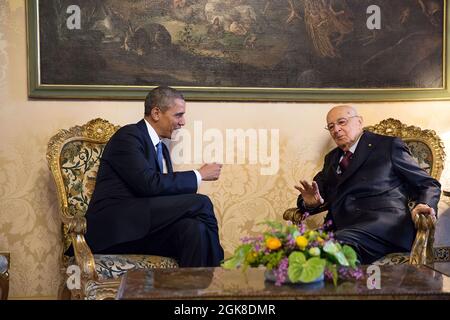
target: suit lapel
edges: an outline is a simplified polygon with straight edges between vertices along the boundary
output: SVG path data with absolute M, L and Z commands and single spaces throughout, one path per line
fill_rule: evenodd
M 337 173 L 338 166 L 340 155 L 341 157 L 343 153 L 341 149 L 337 148 L 336 148 L 334 153 L 330 159 L 331 171 L 334 177 L 338 177 L 339 176 Z
M 376 137 L 369 132 L 364 132 L 359 141 L 356 149 L 350 164 L 346 171 L 342 175 L 340 180 L 338 186 L 344 182 L 355 173 L 358 169 L 366 160 L 369 156 L 373 150 L 375 146 L 374 141 Z
M 146 158 L 150 161 L 154 162 L 156 168 L 160 168 L 159 167 L 157 160 L 157 156 L 155 148 L 148 132 L 147 126 L 145 122 L 145 120 L 142 120 L 137 123 L 137 125 L 141 132 L 143 136 L 146 143 Z

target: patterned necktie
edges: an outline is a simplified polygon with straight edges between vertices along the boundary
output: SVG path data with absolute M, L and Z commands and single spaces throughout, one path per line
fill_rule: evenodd
M 156 145 L 157 151 L 157 159 L 161 174 L 162 172 L 163 174 L 163 156 L 162 147 L 162 143 L 161 141 Z
M 353 153 L 350 151 L 346 151 L 342 159 L 339 164 L 339 166 L 341 170 L 342 173 L 344 173 L 350 164 L 352 157 Z

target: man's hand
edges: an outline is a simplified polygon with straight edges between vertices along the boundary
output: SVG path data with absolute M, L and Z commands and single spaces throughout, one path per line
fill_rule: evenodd
M 296 185 L 295 187 L 301 194 L 305 204 L 307 207 L 314 208 L 319 206 L 324 203 L 324 201 L 320 194 L 319 188 L 316 182 L 314 181 L 310 185 L 308 181 L 304 180 L 300 180 L 301 187 Z
M 430 215 L 435 222 L 436 218 L 436 214 L 433 208 L 429 207 L 428 205 L 419 203 L 419 204 L 416 205 L 411 212 L 413 222 L 414 220 L 415 222 L 419 214 Z
M 204 165 L 198 170 L 202 178 L 202 180 L 207 181 L 214 181 L 218 179 L 220 175 L 222 166 L 222 164 L 213 163 L 211 164 L 206 164 Z

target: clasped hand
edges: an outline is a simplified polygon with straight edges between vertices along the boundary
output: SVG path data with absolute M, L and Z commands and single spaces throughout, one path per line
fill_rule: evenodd
M 419 214 L 430 215 L 434 223 L 436 220 L 436 214 L 433 208 L 432 208 L 425 204 L 420 203 L 416 205 L 411 212 L 412 220 L 415 222 L 417 219 Z

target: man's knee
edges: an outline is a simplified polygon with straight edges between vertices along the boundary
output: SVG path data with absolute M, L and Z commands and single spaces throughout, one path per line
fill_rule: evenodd
M 191 200 L 193 205 L 192 208 L 195 212 L 205 214 L 209 216 L 214 216 L 214 210 L 213 205 L 209 197 L 205 195 L 201 194 L 194 194 L 190 195 L 192 196 Z
M 195 194 L 196 197 L 200 204 L 201 203 L 205 208 L 212 209 L 213 207 L 213 205 L 209 197 L 205 195 L 201 194 Z
M 179 233 L 178 235 L 181 243 L 185 242 L 190 243 L 203 240 L 207 232 L 206 226 L 203 222 L 193 219 L 181 219 L 177 224 L 177 228 Z

